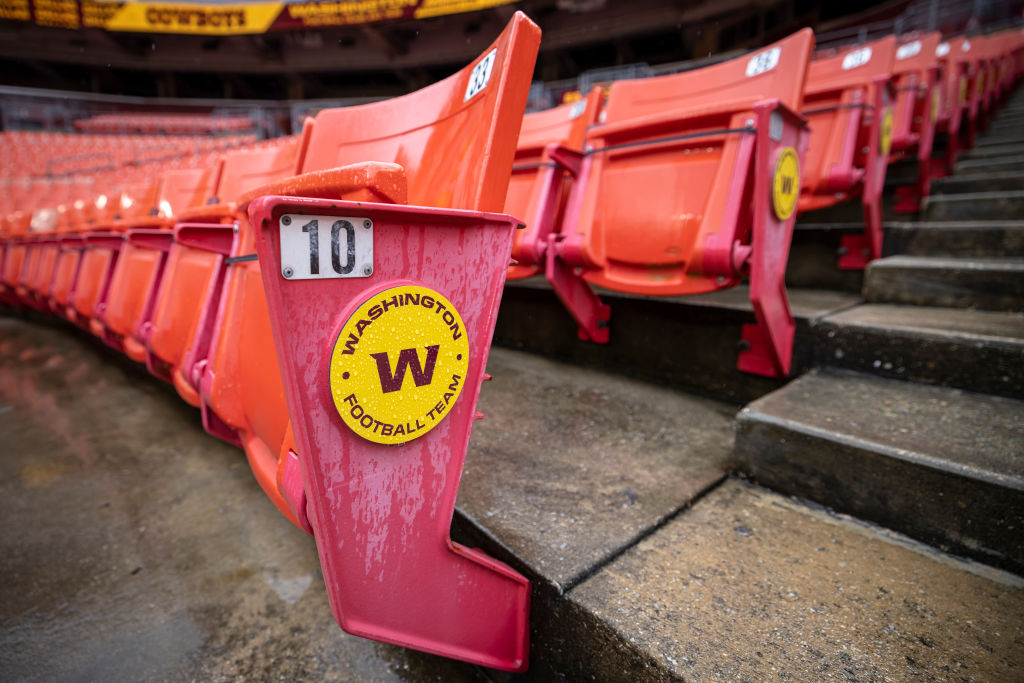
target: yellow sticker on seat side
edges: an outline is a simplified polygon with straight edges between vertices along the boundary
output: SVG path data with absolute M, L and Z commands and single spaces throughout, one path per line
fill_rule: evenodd
M 401 444 L 424 435 L 444 419 L 458 398 L 466 381 L 469 361 L 469 349 L 465 324 L 452 303 L 440 293 L 423 286 L 402 285 L 387 289 L 367 299 L 346 321 L 335 344 L 331 359 L 329 378 L 332 399 L 341 418 L 357 435 L 379 444 Z
M 894 126 L 894 116 L 891 108 L 887 108 L 883 117 L 879 138 L 879 151 L 881 155 L 886 156 L 890 153 Z
M 966 77 L 962 76 L 959 82 L 959 92 L 958 101 L 961 106 L 965 104 L 967 99 L 967 93 L 968 85 Z
M 937 85 L 932 92 L 932 96 L 930 116 L 932 123 L 938 120 L 941 102 L 941 93 L 939 88 Z
M 799 159 L 793 147 L 785 147 L 780 152 L 777 160 L 772 183 L 772 192 L 773 210 L 778 219 L 786 220 L 791 217 L 795 209 L 800 188 L 800 180 Z

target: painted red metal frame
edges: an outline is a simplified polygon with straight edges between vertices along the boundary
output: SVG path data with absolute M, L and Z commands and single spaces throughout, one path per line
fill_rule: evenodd
M 838 266 L 842 269 L 863 270 L 870 261 L 880 257 L 882 252 L 883 232 L 881 200 L 889 157 L 880 151 L 881 126 L 892 101 L 892 81 L 890 76 L 880 76 L 873 79 L 870 91 L 870 125 L 858 127 L 857 146 L 868 151 L 861 181 L 865 229 L 863 233 L 842 236 Z
M 278 479 L 301 524 L 304 517 L 316 539 L 332 611 L 344 630 L 357 635 L 500 669 L 519 671 L 527 669 L 530 584 L 522 575 L 482 552 L 451 542 L 448 532 L 503 285 L 517 218 L 471 211 L 267 195 L 249 205 L 249 223 L 257 229 L 256 243 L 294 434 L 302 485 L 300 490 L 293 467 L 283 467 Z M 401 446 L 380 445 L 360 438 L 343 423 L 332 400 L 328 379 L 333 345 L 345 320 L 368 296 L 399 284 L 419 284 L 435 289 L 451 300 L 464 319 L 471 354 L 465 388 L 446 418 L 431 431 Z M 367 217 L 374 224 L 374 271 L 368 278 L 286 281 L 282 276 L 277 218 L 285 213 Z M 410 251 L 428 256 L 410 262 Z

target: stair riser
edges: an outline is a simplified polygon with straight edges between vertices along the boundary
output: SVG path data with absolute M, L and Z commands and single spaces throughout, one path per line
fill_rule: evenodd
M 813 327 L 813 356 L 817 365 L 850 369 L 886 377 L 961 388 L 975 391 L 1019 398 L 1024 397 L 1024 366 L 1021 346 L 1013 343 L 937 334 L 920 335 L 867 326 L 838 325 L 826 319 Z
M 881 266 L 870 265 L 865 278 L 864 297 L 869 302 L 960 308 L 975 308 L 985 310 L 1019 311 L 1024 310 L 1024 272 L 1020 271 L 924 268 Z
M 1009 144 L 978 146 L 962 154 L 960 158 L 965 159 L 993 159 L 1002 157 L 1019 155 L 1024 154 L 1024 144 L 1020 144 L 1020 135 L 1015 140 Z
M 969 174 L 974 175 L 990 173 L 1020 172 L 1024 171 L 1024 157 L 1020 156 L 1015 156 L 999 159 L 964 160 L 957 163 L 955 170 L 957 174 Z
M 1015 220 L 1024 217 L 1024 196 L 1013 196 L 986 198 L 980 201 L 968 195 L 939 195 L 927 198 L 924 215 L 926 220 L 941 221 L 994 220 Z
M 1024 569 L 1024 493 L 937 470 L 922 463 L 895 458 L 863 442 L 838 440 L 793 429 L 788 425 L 766 420 L 756 413 L 743 412 L 739 417 L 735 451 L 739 468 L 755 482 L 788 495 L 809 499 L 838 511 L 863 518 L 951 552 L 1019 573 Z
M 996 174 L 972 174 L 960 177 L 954 176 L 933 180 L 930 187 L 931 195 L 997 191 L 1011 191 L 1024 190 L 1024 173 L 1019 175 L 1003 176 Z
M 900 226 L 886 226 L 884 251 L 885 255 L 899 254 L 929 256 L 972 256 L 981 257 L 1024 256 L 1024 228 L 998 227 L 931 227 L 926 223 L 905 223 Z
M 574 321 L 551 290 L 517 287 L 505 288 L 494 336 L 495 343 L 588 367 L 674 386 L 689 388 L 722 400 L 744 403 L 780 387 L 782 381 L 741 373 L 736 367 L 742 325 L 755 321 L 752 312 L 693 306 L 669 300 L 641 300 L 622 297 L 602 297 L 612 308 L 610 344 L 596 344 L 579 339 Z M 796 348 L 805 348 L 806 323 L 798 325 Z M 795 367 L 808 367 L 798 358 L 794 358 Z

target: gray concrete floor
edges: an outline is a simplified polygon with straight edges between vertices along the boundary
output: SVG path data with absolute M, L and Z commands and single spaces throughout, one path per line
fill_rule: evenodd
M 473 667 L 343 634 L 330 614 L 313 540 L 279 514 L 254 481 L 242 452 L 204 434 L 197 412 L 180 401 L 171 389 L 71 327 L 0 316 L 0 680 L 54 681 L 259 680 L 457 681 L 486 679 L 486 673 Z

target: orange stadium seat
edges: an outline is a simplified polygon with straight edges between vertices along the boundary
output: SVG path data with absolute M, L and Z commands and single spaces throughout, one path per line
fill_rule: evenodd
M 583 162 L 571 191 L 558 240 L 546 252 L 546 276 L 579 325 L 581 338 L 604 343 L 609 337 L 609 312 L 590 285 L 639 294 L 668 295 L 702 293 L 735 286 L 749 273 L 757 324 L 744 327 L 744 338 L 750 347 L 739 356 L 741 370 L 781 377 L 789 372 L 794 329 L 783 282 L 792 231 L 799 175 L 807 133 L 800 111 L 806 74 L 814 40 L 811 30 L 803 30 L 752 55 L 681 74 L 612 83 L 600 122 L 587 132 Z
M 586 98 L 546 110 L 524 115 L 505 207 L 507 213 L 524 219 L 525 228 L 516 232 L 512 255 L 516 263 L 509 267 L 508 279 L 519 279 L 534 275 L 544 269 L 544 252 L 550 234 L 558 229 L 570 185 L 567 176 L 577 174 L 582 160 L 583 143 L 587 128 L 596 122 L 603 100 L 603 90 L 594 87 Z
M 298 170 L 300 139 L 295 136 L 253 149 L 244 149 L 227 153 L 211 175 L 217 177 L 210 192 L 199 205 L 184 211 L 179 215 L 147 338 L 140 340 L 147 344 L 147 366 L 152 373 L 172 382 L 184 400 L 194 406 L 200 406 L 198 390 L 200 377 L 208 359 L 212 335 L 227 265 L 225 261 L 236 251 L 238 210 L 233 200 L 247 190 L 272 180 L 294 175 Z M 218 429 L 219 423 L 206 425 L 211 431 L 230 441 L 238 441 L 233 430 Z
M 893 35 L 879 40 L 816 57 L 810 67 L 804 101 L 804 111 L 813 132 L 802 182 L 799 210 L 804 212 L 829 206 L 858 197 L 862 199 L 865 229 L 863 234 L 847 235 L 842 240 L 839 268 L 862 269 L 869 261 L 881 256 L 882 242 L 881 198 L 894 124 L 892 109 L 892 73 L 896 42 Z
M 156 206 L 160 183 L 142 181 L 128 186 L 119 192 L 114 200 L 116 206 L 111 222 L 98 225 L 84 236 L 85 245 L 82 254 L 68 312 L 69 319 L 86 329 L 93 329 L 90 323 L 94 317 L 102 317 L 105 310 L 110 281 L 124 240 L 124 231 L 135 221 L 147 217 L 151 208 Z M 120 349 L 116 339 L 108 335 L 104 341 Z
M 111 279 L 105 307 L 91 322 L 92 331 L 102 338 L 113 336 L 116 344 L 122 345 L 127 355 L 135 361 L 146 361 L 146 348 L 143 341 L 151 324 L 151 319 L 167 256 L 173 240 L 173 227 L 176 214 L 208 196 L 206 190 L 211 174 L 207 167 L 163 171 L 159 185 L 159 191 L 146 216 L 127 222 L 126 240 L 121 248 Z
M 280 509 L 316 536 L 331 605 L 341 626 L 353 633 L 500 668 L 518 670 L 526 667 L 528 582 L 501 563 L 451 543 L 448 530 L 495 312 L 475 322 L 474 375 L 465 378 L 469 395 L 448 422 L 459 435 L 451 444 L 430 433 L 404 447 L 401 461 L 387 458 L 350 432 L 343 450 L 313 446 L 329 432 L 339 437 L 339 421 L 317 409 L 315 417 L 297 408 L 309 392 L 316 401 L 325 398 L 304 377 L 306 370 L 286 362 L 282 381 L 274 333 L 264 289 L 263 274 L 277 278 L 278 269 L 261 273 L 260 262 L 240 259 L 254 251 L 256 225 L 242 221 L 240 250 L 226 280 L 214 347 L 200 386 L 205 407 L 238 431 L 258 480 Z M 503 204 L 539 41 L 539 28 L 518 12 L 504 33 L 469 67 L 434 85 L 395 100 L 320 112 L 314 121 L 300 176 L 247 192 L 242 202 L 264 195 L 298 195 L 306 199 L 286 199 L 322 213 L 369 211 L 382 204 L 500 210 Z M 473 249 L 476 237 L 454 227 L 448 230 L 454 251 L 446 258 L 422 245 L 402 254 L 404 272 L 392 276 L 409 278 L 426 268 L 458 273 L 461 238 Z M 475 303 L 494 307 L 511 247 L 511 219 L 505 219 L 508 243 L 485 257 L 501 265 L 485 282 L 449 281 L 446 290 L 460 285 L 476 291 Z M 378 498 L 414 496 L 418 502 L 400 517 L 371 521 Z M 345 470 L 362 480 L 365 467 L 379 467 L 379 475 L 354 488 L 328 493 L 332 472 Z M 407 477 L 397 471 L 413 464 L 442 478 Z M 297 423 L 290 422 L 283 383 L 304 394 L 289 393 Z M 305 324 L 294 334 L 332 333 L 321 325 Z M 319 314 L 338 315 L 338 308 L 308 301 Z M 379 547 L 370 537 L 382 533 L 392 540 Z M 306 420 L 319 420 L 326 432 Z
M 893 68 L 896 93 L 892 139 L 893 157 L 914 154 L 918 162 L 918 176 L 916 184 L 897 187 L 898 202 L 894 208 L 899 212 L 917 212 L 923 199 L 928 196 L 930 188 L 931 168 L 930 164 L 936 124 L 939 117 L 942 94 L 942 79 L 941 64 L 936 55 L 936 49 L 942 40 L 938 31 L 901 38 L 896 50 Z

